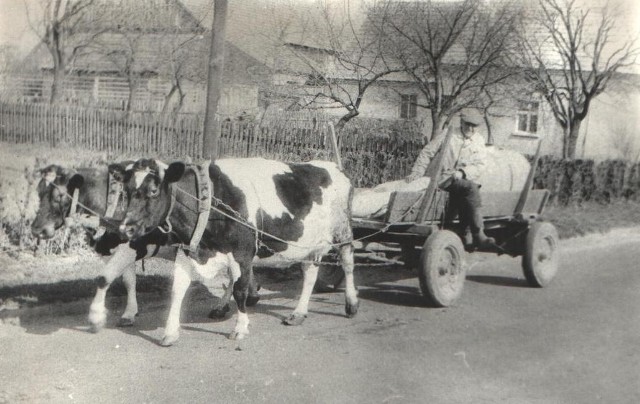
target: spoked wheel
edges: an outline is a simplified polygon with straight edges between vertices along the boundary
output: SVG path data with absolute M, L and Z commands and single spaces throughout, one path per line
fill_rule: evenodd
M 463 288 L 467 269 L 463 244 L 458 235 L 448 230 L 439 230 L 431 234 L 425 242 L 420 259 L 419 273 L 420 285 L 423 296 L 433 305 L 437 307 L 446 307 L 452 305 L 461 295 Z
M 536 222 L 529 228 L 525 243 L 525 250 L 522 259 L 522 266 L 525 277 L 529 285 L 535 287 L 543 287 L 548 285 L 557 273 L 558 267 L 558 234 L 554 225 L 547 222 Z

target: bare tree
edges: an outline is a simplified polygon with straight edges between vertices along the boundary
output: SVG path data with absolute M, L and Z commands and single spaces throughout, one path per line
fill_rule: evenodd
M 580 7 L 575 0 L 538 0 L 538 8 L 533 10 L 527 23 L 521 29 L 520 38 L 523 62 L 527 66 L 526 77 L 533 86 L 548 102 L 556 120 L 563 130 L 563 158 L 574 158 L 581 125 L 588 113 L 592 100 L 605 91 L 610 81 L 620 69 L 635 64 L 640 51 L 637 37 L 618 42 L 621 35 L 625 38 L 630 38 L 619 29 L 620 12 L 608 4 L 600 8 Z
M 432 137 L 437 135 L 448 123 L 452 115 L 469 106 L 485 109 L 497 98 L 502 84 L 517 73 L 510 58 L 513 44 L 510 38 L 518 20 L 518 9 L 507 1 L 494 4 L 490 9 L 481 0 L 465 0 L 454 2 L 425 1 L 421 2 L 399 2 L 385 0 L 377 3 L 371 12 L 374 25 L 379 35 L 384 41 L 384 48 L 416 82 L 427 102 L 418 106 L 430 109 Z
M 171 36 L 167 35 L 162 42 L 161 54 L 159 56 L 159 72 L 168 79 L 170 83 L 169 90 L 164 94 L 163 113 L 169 112 L 176 113 L 182 109 L 187 92 L 186 87 L 186 82 L 199 83 L 204 87 L 206 84 L 206 64 L 202 56 L 207 50 L 205 44 L 208 36 L 200 33 L 195 33 L 187 36 Z
M 52 58 L 53 66 L 53 79 L 50 102 L 58 101 L 62 96 L 62 86 L 66 75 L 73 66 L 74 62 L 90 45 L 94 37 L 78 30 L 79 25 L 83 20 L 88 8 L 93 4 L 95 0 L 41 0 L 41 18 L 37 21 L 32 17 L 35 13 L 25 4 L 26 9 L 31 27 L 47 48 Z
M 132 110 L 134 97 L 137 90 L 141 84 L 144 73 L 144 69 L 140 65 L 140 55 L 147 50 L 145 48 L 146 39 L 143 33 L 131 31 L 125 31 L 125 32 L 106 34 L 97 43 L 97 52 L 104 52 L 104 55 L 117 70 L 119 75 L 126 78 L 128 86 L 128 97 L 126 102 L 125 109 L 128 112 Z
M 178 98 L 174 105 L 174 110 L 180 110 L 185 97 L 184 84 L 185 80 L 204 80 L 200 71 L 203 47 L 199 46 L 205 30 L 197 23 L 190 23 L 185 26 L 176 23 L 177 17 L 175 8 L 169 3 L 162 1 L 152 2 L 148 0 L 144 3 L 125 2 L 120 5 L 102 3 L 100 9 L 101 18 L 93 24 L 99 31 L 92 45 L 93 56 L 100 55 L 117 74 L 126 79 L 128 86 L 128 97 L 125 110 L 130 111 L 137 92 L 148 80 L 158 76 L 168 80 L 170 84 L 168 91 L 161 94 L 164 98 L 163 112 L 168 110 L 173 98 Z M 149 93 L 154 94 L 153 90 L 146 88 Z
M 389 74 L 401 71 L 401 66 L 392 66 L 386 63 L 381 45 L 380 37 L 361 29 L 361 23 L 354 17 L 349 0 L 332 4 L 317 2 L 320 11 L 318 19 L 312 22 L 313 28 L 297 33 L 297 43 L 283 43 L 285 58 L 288 63 L 278 68 L 280 72 L 284 72 L 293 78 L 293 90 L 290 95 L 299 99 L 298 106 L 308 109 L 340 108 L 346 110 L 335 126 L 339 132 L 348 121 L 360 114 L 360 110 L 366 91 L 375 83 Z M 282 41 L 289 37 L 286 30 L 280 32 Z

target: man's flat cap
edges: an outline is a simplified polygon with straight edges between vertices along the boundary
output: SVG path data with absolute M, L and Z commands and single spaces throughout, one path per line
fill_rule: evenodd
M 478 110 L 474 109 L 466 109 L 461 112 L 460 117 L 461 121 L 471 125 L 477 126 L 481 125 L 484 121 L 482 114 Z

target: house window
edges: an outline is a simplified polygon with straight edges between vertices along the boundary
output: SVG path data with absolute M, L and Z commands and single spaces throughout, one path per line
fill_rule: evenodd
M 516 117 L 516 130 L 521 133 L 528 134 L 538 134 L 539 110 L 539 102 L 535 101 L 518 101 L 518 111 Z
M 412 119 L 416 118 L 417 114 L 417 94 L 411 94 L 409 95 L 401 95 L 401 99 L 400 118 L 403 119 Z

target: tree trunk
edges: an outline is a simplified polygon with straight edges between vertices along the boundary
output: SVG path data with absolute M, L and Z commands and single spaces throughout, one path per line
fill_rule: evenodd
M 431 137 L 429 141 L 433 140 L 443 132 L 446 120 L 446 117 L 434 110 L 432 110 L 431 114 L 432 120 Z
M 51 87 L 50 104 L 54 104 L 62 98 L 65 75 L 64 71 L 64 67 L 57 66 L 59 67 L 54 67 L 54 72 L 52 85 Z
M 575 120 L 571 122 L 571 125 L 568 131 L 565 129 L 565 152 L 563 157 L 570 159 L 575 159 L 577 148 L 579 134 L 582 121 L 580 120 Z
M 348 122 L 353 118 L 359 115 L 359 112 L 356 110 L 350 110 L 347 114 L 343 115 L 336 124 L 335 127 L 336 133 L 340 133 L 347 122 Z
M 174 83 L 171 88 L 169 92 L 165 95 L 164 100 L 163 106 L 161 112 L 164 115 L 167 111 L 171 102 L 173 96 L 177 91 L 177 87 Z

